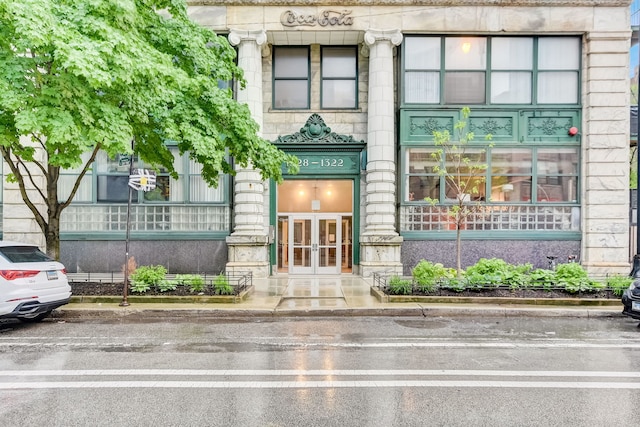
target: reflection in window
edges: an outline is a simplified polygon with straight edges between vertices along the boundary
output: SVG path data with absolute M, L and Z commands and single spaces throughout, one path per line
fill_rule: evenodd
M 455 156 L 449 157 L 446 166 L 450 176 L 440 176 L 434 169 L 435 161 L 432 155 L 436 148 L 408 148 L 405 153 L 405 181 L 404 202 L 424 203 L 426 198 L 452 203 L 457 200 L 455 180 L 467 181 L 468 200 L 490 203 L 551 203 L 556 202 L 577 203 L 578 161 L 578 148 L 519 148 L 493 147 L 486 151 L 469 149 L 466 155 L 472 165 L 487 164 L 486 172 L 455 164 Z
M 579 37 L 521 37 L 407 36 L 403 44 L 403 69 L 404 103 L 441 104 L 568 104 L 579 104 L 579 82 L 581 41 Z

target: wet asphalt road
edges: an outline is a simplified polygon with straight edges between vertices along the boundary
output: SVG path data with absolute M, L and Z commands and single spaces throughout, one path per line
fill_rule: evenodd
M 578 319 L 550 318 L 498 318 L 464 319 L 401 317 L 237 319 L 233 318 L 179 318 L 146 320 L 132 316 L 121 319 L 89 319 L 49 320 L 36 325 L 0 322 L 0 419 L 4 425 L 99 426 L 553 426 L 607 426 L 636 424 L 640 399 L 640 331 L 636 321 L 626 318 Z

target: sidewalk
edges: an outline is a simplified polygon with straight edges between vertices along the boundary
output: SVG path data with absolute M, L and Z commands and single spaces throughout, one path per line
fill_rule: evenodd
M 59 308 L 54 314 L 54 318 L 105 317 L 119 317 L 137 315 L 147 317 L 187 317 L 191 316 L 218 317 L 287 317 L 316 316 L 390 316 L 443 317 L 459 316 L 510 317 L 576 317 L 583 318 L 606 317 L 623 317 L 621 301 L 597 301 L 607 305 L 594 305 L 589 300 L 579 301 L 577 305 L 575 299 L 562 302 L 556 299 L 551 306 L 539 300 L 532 304 L 523 304 L 524 300 L 515 298 L 497 302 L 493 298 L 489 304 L 482 298 L 476 298 L 467 303 L 383 302 L 371 293 L 372 279 L 355 276 L 340 276 L 282 276 L 253 279 L 253 288 L 244 300 L 234 303 L 214 303 L 194 302 L 167 302 L 169 298 L 155 297 L 158 302 L 137 302 L 135 296 L 128 296 L 129 306 L 120 306 L 123 297 L 102 298 L 100 302 L 74 302 L 81 298 L 72 297 L 72 303 Z

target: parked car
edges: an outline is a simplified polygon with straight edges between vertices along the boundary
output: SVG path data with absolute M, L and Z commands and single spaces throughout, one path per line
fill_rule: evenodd
M 68 282 L 66 270 L 63 264 L 54 260 L 43 252 L 35 245 L 6 241 L 0 241 L 0 318 L 15 318 L 25 322 L 35 322 L 44 319 L 55 309 L 69 302 L 71 295 L 71 288 Z
M 628 289 L 624 292 L 622 297 L 622 301 L 624 308 L 622 313 L 635 319 L 640 320 L 640 279 L 635 279 L 630 285 Z

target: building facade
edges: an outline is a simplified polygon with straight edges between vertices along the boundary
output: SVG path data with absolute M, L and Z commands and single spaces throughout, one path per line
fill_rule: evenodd
M 238 53 L 238 62 L 245 72 L 246 88 L 237 91 L 237 100 L 248 104 L 264 138 L 299 158 L 300 173 L 286 176 L 283 184 L 262 181 L 258 170 L 240 169 L 215 190 L 202 185 L 197 164 L 177 157 L 179 181 L 159 173 L 160 190 L 155 194 L 139 193 L 134 200 L 130 254 L 141 264 L 163 264 L 172 272 L 253 271 L 255 275 L 288 274 L 407 274 L 421 258 L 455 266 L 456 228 L 450 218 L 456 199 L 463 198 L 471 212 L 461 228 L 463 265 L 471 265 L 484 256 L 546 268 L 550 256 L 562 261 L 574 256 L 591 274 L 629 273 L 629 53 L 631 34 L 629 1 L 607 0 L 542 1 L 403 1 L 341 2 L 305 0 L 300 2 L 203 0 L 190 2 L 189 13 L 196 22 L 226 36 Z M 70 271 L 119 271 L 124 261 L 126 158 L 112 159 L 100 157 L 76 200 L 63 215 L 61 258 Z M 480 174 L 468 167 L 457 168 L 458 175 L 476 183 L 462 196 L 442 170 L 452 171 L 455 155 L 440 157 L 433 131 L 454 133 L 464 107 L 471 108 L 466 127 L 475 135 L 465 156 L 485 168 Z M 36 239 L 38 232 L 14 187 L 4 184 L 4 239 Z

